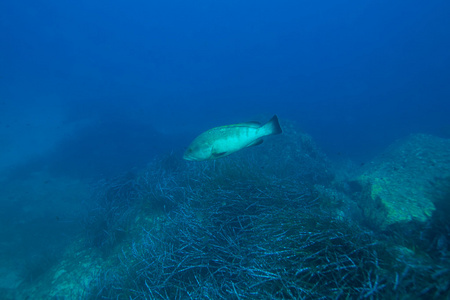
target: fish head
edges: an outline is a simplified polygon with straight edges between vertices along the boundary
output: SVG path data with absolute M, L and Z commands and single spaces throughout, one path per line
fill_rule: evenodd
M 204 147 L 204 145 L 200 145 L 196 143 L 192 143 L 186 150 L 183 155 L 183 159 L 190 161 L 200 161 L 207 160 L 211 158 L 211 151 L 210 147 Z
M 196 160 L 194 155 L 193 154 L 193 150 L 190 148 L 189 148 L 184 152 L 183 157 L 183 159 L 190 161 L 194 161 Z

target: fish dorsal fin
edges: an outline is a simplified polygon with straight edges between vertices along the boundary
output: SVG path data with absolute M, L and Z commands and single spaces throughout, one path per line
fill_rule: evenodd
M 237 126 L 246 126 L 258 128 L 262 126 L 263 125 L 259 122 L 255 121 L 249 121 L 251 122 L 246 122 L 237 124 Z
M 228 125 L 217 127 L 218 128 L 228 128 L 233 127 L 231 128 L 238 127 L 244 127 L 259 128 L 263 125 L 262 124 L 258 122 L 255 121 L 252 121 L 248 122 L 240 123 L 236 124 Z

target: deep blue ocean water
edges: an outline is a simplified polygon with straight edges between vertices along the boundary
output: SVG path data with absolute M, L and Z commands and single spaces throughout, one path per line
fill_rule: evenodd
M 36 220 L 67 218 L 67 222 L 73 221 L 65 206 L 59 210 L 56 203 L 27 185 L 36 174 L 52 174 L 53 178 L 95 179 L 108 178 L 144 166 L 156 156 L 172 152 L 181 153 L 196 135 L 211 127 L 254 120 L 265 122 L 276 113 L 281 120 L 295 121 L 301 131 L 309 134 L 330 159 L 352 159 L 358 164 L 368 161 L 398 139 L 417 133 L 425 133 L 450 139 L 450 2 L 445 0 L 427 1 L 372 1 L 295 1 L 291 0 L 271 1 L 178 1 L 135 1 L 101 0 L 55 1 L 6 0 L 0 2 L 0 179 L 19 179 L 19 189 L 29 191 L 28 196 L 11 196 L 14 192 L 3 186 L 2 204 L 4 224 L 22 224 Z M 56 190 L 67 190 L 66 183 L 61 183 Z M 8 232 L 17 239 L 22 233 Z M 24 256 L 31 255 L 25 248 Z
M 203 1 L 190 2 L 176 1 L 79 1 L 75 3 L 63 1 L 3 1 L 1 5 L 0 89 L 2 153 L 12 148 L 16 154 L 8 157 L 10 161 L 21 162 L 20 152 L 29 147 L 28 139 L 31 134 L 33 146 L 22 155 L 33 155 L 35 151 L 46 151 L 59 142 L 66 129 L 77 135 L 76 125 L 83 122 L 101 123 L 118 121 L 118 128 L 110 129 L 145 135 L 148 130 L 162 133 L 191 134 L 214 126 L 251 120 L 263 114 L 269 117 L 273 114 L 294 120 L 328 152 L 356 156 L 373 155 L 394 140 L 418 131 L 449 136 L 450 56 L 450 4 L 446 1 L 425 2 L 421 1 L 344 1 L 283 1 L 279 2 Z M 141 148 L 146 145 L 135 145 L 132 140 L 129 149 Z

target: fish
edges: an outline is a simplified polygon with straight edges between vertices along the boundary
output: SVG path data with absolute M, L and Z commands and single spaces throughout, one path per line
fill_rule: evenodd
M 258 122 L 249 122 L 216 127 L 206 131 L 195 138 L 190 144 L 183 155 L 183 159 L 190 161 L 198 161 L 213 160 L 227 156 L 242 149 L 263 144 L 263 137 L 280 134 L 283 133 L 277 115 L 274 115 L 268 122 L 263 125 Z

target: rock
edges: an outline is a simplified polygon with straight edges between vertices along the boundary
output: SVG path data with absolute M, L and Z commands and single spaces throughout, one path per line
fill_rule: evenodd
M 432 193 L 430 193 L 431 184 L 437 179 L 450 176 L 450 140 L 423 134 L 417 134 L 395 143 L 391 146 L 380 156 L 368 165 L 358 180 L 363 186 L 369 187 L 369 195 L 372 201 L 381 203 L 384 208 L 385 218 L 381 225 L 382 229 L 391 224 L 415 220 L 423 222 L 428 220 L 435 209 Z

